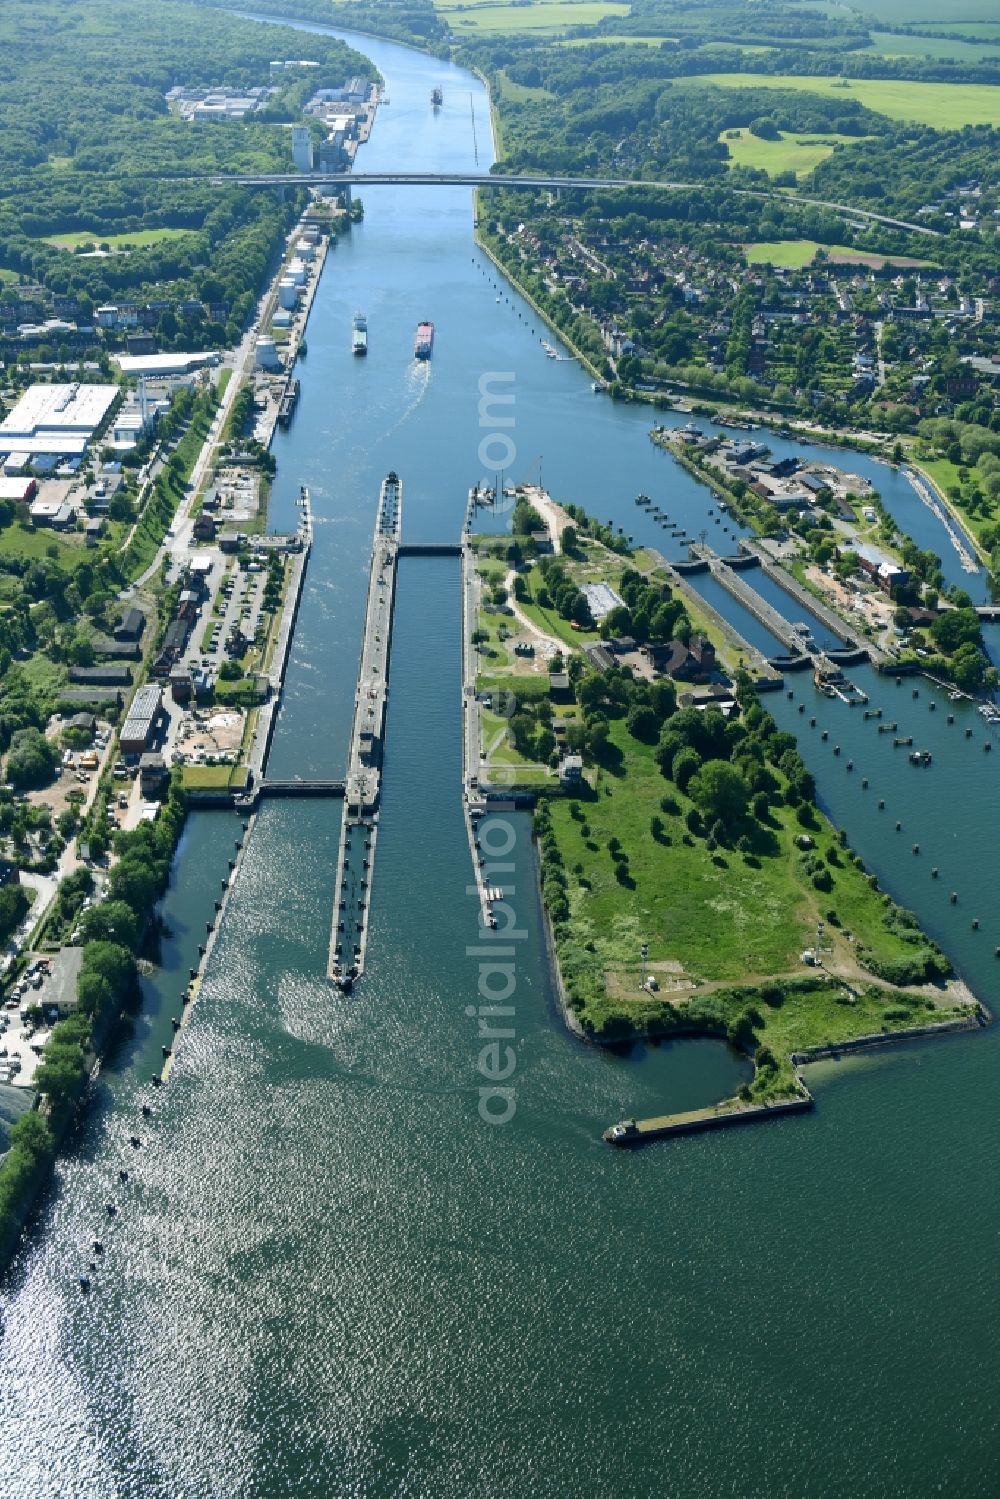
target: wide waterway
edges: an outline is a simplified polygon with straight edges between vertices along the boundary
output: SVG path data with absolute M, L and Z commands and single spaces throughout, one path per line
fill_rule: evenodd
M 268 803 L 260 815 L 167 1088 L 148 1086 L 240 826 L 228 813 L 191 818 L 166 906 L 165 960 L 133 1037 L 102 1074 L 96 1102 L 3 1292 L 0 1466 L 4 1499 L 208 1499 L 208 1495 L 617 1499 L 983 1495 L 997 1491 L 1000 1443 L 995 1403 L 998 1030 L 813 1069 L 820 1105 L 810 1117 L 618 1155 L 600 1143 L 600 1128 L 623 1113 L 692 1107 L 732 1089 L 740 1065 L 718 1045 L 690 1043 L 608 1056 L 575 1042 L 555 1012 L 543 950 L 527 820 L 511 817 L 516 913 L 516 1116 L 500 1128 L 478 1116 L 476 910 L 460 808 L 458 569 L 452 558 L 401 561 L 384 789 L 366 977 L 354 996 L 342 997 L 324 980 L 339 810 L 334 803 Z M 697 535 L 711 497 L 647 442 L 648 414 L 598 399 L 574 364 L 544 358 L 537 322 L 474 250 L 467 192 L 385 188 L 368 193 L 366 221 L 330 255 L 310 324 L 301 400 L 291 431 L 277 438 L 276 526 L 303 481 L 311 488 L 317 531 L 273 758 L 280 774 L 338 773 L 344 766 L 377 485 L 391 465 L 403 476 L 408 538 L 456 537 L 469 483 L 478 476 L 480 375 L 514 373 L 514 478 L 532 478 L 649 541 L 632 496 L 644 488 Z M 891 887 L 922 914 L 988 1003 L 998 991 L 995 768 L 975 712 L 863 671 L 863 685 L 935 759 L 919 772 L 860 713 L 816 696 L 804 680 L 769 706 L 798 732 L 832 814 Z M 488 143 L 484 91 L 470 75 L 396 45 L 354 38 L 385 73 L 390 97 L 358 167 L 469 168 L 473 103 L 481 165 Z M 415 322 L 435 320 L 435 359 L 420 369 L 409 359 Z M 353 309 L 368 312 L 371 352 L 364 363 L 348 354 Z M 106 1245 L 89 1299 L 75 1285 L 95 1233 Z M 432 85 L 444 88 L 444 110 L 429 110 Z

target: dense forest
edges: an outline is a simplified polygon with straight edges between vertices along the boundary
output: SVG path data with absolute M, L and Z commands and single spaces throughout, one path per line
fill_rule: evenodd
M 127 0 L 9 0 L 0 15 L 0 270 L 39 284 L 51 293 L 76 300 L 83 316 L 100 301 L 198 298 L 225 306 L 232 333 L 237 333 L 296 205 L 279 203 L 272 194 L 214 187 L 205 179 L 214 172 L 290 170 L 289 121 L 299 118 L 304 89 L 341 84 L 349 74 L 375 75 L 369 61 L 337 40 L 251 22 L 175 0 L 154 7 Z M 284 70 L 262 116 L 244 122 L 187 123 L 169 111 L 165 95 L 172 85 L 258 87 L 270 84 L 269 63 L 274 58 L 310 59 L 320 65 L 307 71 Z M 48 241 L 61 234 L 91 234 L 95 241 L 138 230 L 173 231 L 120 254 L 89 258 Z

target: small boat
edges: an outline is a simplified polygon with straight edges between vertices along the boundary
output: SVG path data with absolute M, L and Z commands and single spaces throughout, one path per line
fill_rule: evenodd
M 360 312 L 356 312 L 353 319 L 352 334 L 352 353 L 356 356 L 365 356 L 367 352 L 368 337 L 366 316 Z
M 443 103 L 443 92 L 441 87 L 436 86 L 432 89 L 431 96 L 431 104 L 435 109 L 440 107 Z

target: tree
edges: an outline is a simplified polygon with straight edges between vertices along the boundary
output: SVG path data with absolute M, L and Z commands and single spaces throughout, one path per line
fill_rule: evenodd
M 966 644 L 977 644 L 980 637 L 980 621 L 973 608 L 959 608 L 944 611 L 928 626 L 928 631 L 938 648 L 948 653 L 958 650 L 959 646 Z
M 29 909 L 30 901 L 28 891 L 19 884 L 8 884 L 0 889 L 0 942 L 6 942 L 17 929 Z
M 737 769 L 727 762 L 720 760 L 710 760 L 705 762 L 691 780 L 689 786 L 689 794 L 708 820 L 722 822 L 727 829 L 737 824 L 745 817 L 748 803 L 748 787 Z
M 111 899 L 125 901 L 134 911 L 144 913 L 151 909 L 157 896 L 159 882 L 155 873 L 136 859 L 124 858 L 113 868 L 108 881 L 108 888 Z
M 14 733 L 7 762 L 7 778 L 11 784 L 21 789 L 37 787 L 47 784 L 53 777 L 56 765 L 57 753 L 55 748 L 36 727 L 27 727 Z
M 656 742 L 659 729 L 659 719 L 655 710 L 652 706 L 639 704 L 632 708 L 627 717 L 626 724 L 629 733 L 636 739 L 644 743 L 652 744 Z
M 690 747 L 685 747 L 673 758 L 672 774 L 674 781 L 681 791 L 685 791 L 692 780 L 699 770 L 702 762 L 696 750 Z
M 118 942 L 106 941 L 87 942 L 84 951 L 82 972 L 92 973 L 106 981 L 117 998 L 121 999 L 128 996 L 135 981 L 136 972 L 134 960 L 130 952 Z
M 122 900 L 111 900 L 93 906 L 85 915 L 81 924 L 84 942 L 100 942 L 113 941 L 134 952 L 138 939 L 138 921 L 134 909 Z

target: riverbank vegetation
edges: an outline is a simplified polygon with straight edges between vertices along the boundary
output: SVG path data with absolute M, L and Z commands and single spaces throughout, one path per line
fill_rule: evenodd
M 151 928 L 156 904 L 166 888 L 172 860 L 185 819 L 186 807 L 179 779 L 175 778 L 155 820 L 113 835 L 114 861 L 107 878 L 104 899 L 82 915 L 81 906 L 85 890 L 93 886 L 89 871 L 83 869 L 64 883 L 51 921 L 64 926 L 67 911 L 82 924 L 82 957 L 77 981 L 77 1009 L 53 1027 L 33 1081 L 42 1101 L 39 1111 L 25 1114 L 11 1130 L 8 1150 L 0 1165 L 0 1260 L 9 1254 L 31 1205 L 45 1179 L 59 1143 L 85 1089 L 94 1057 L 108 1044 L 120 1015 L 139 997 L 137 961 Z

